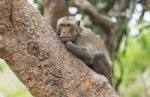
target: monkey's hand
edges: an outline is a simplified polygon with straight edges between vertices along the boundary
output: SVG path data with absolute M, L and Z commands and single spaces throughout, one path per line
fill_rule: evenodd
M 74 54 L 74 55 L 78 57 L 77 52 L 78 54 L 77 50 L 79 47 L 70 41 L 68 41 L 64 44 L 67 44 L 65 45 L 67 49 L 68 50 Z
M 81 46 L 79 46 L 75 44 L 70 41 L 66 42 L 66 48 L 73 54 L 77 57 L 78 57 L 84 61 L 85 63 L 89 65 L 89 64 L 93 64 L 93 57 L 92 53 L 88 48 Z
M 70 41 L 67 41 L 66 44 L 67 49 L 70 49 L 68 48 L 73 46 L 73 43 Z

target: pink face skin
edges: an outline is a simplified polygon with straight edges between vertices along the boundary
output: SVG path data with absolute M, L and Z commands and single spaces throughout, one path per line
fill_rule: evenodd
M 58 31 L 60 38 L 63 42 L 72 41 L 73 40 L 75 35 L 74 34 L 74 28 L 71 24 L 67 23 L 62 23 L 64 24 L 60 24 L 58 30 Z

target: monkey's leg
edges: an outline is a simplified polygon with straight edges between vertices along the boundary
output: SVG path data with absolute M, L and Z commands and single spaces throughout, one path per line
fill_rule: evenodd
M 107 65 L 105 65 L 106 67 L 107 69 L 108 67 L 108 71 L 112 71 L 111 64 L 113 63 L 109 60 L 107 60 L 106 55 L 105 57 L 104 53 L 100 52 L 96 52 L 95 54 L 94 52 L 94 60 L 101 60 L 101 62 L 102 62 Z
M 68 41 L 66 44 L 67 49 L 76 56 L 83 60 L 86 64 L 93 64 L 93 56 L 91 51 L 87 48 L 82 46 L 78 46 L 78 45 L 71 43 L 73 42 Z
M 105 76 L 109 81 L 109 82 L 112 86 L 112 72 L 111 67 L 108 61 L 107 60 L 107 59 L 104 54 L 105 53 L 98 52 L 94 54 L 93 66 L 93 70 L 98 73 Z

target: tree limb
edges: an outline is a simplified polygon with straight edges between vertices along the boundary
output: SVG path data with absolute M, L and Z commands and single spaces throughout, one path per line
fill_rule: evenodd
M 67 16 L 69 14 L 68 9 L 67 3 L 66 0 L 59 0 L 59 2 L 56 0 L 43 0 L 44 8 L 44 15 L 49 24 L 55 29 L 56 28 L 56 24 L 58 19 L 64 16 Z
M 117 62 L 119 63 L 120 69 L 120 74 L 119 78 L 118 78 L 115 86 L 115 90 L 118 91 L 118 89 L 123 80 L 124 70 L 123 65 L 121 61 L 118 57 L 117 55 Z
M 98 13 L 98 11 L 86 0 L 74 0 L 75 5 L 90 17 L 92 21 L 101 27 L 104 31 L 104 32 L 109 33 L 112 29 L 113 28 L 115 23 L 113 23 L 111 19 L 108 17 Z

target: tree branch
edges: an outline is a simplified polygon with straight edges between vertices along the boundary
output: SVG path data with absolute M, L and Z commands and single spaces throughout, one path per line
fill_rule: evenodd
M 112 29 L 113 28 L 115 23 L 113 23 L 111 19 L 109 17 L 99 14 L 97 10 L 86 0 L 74 0 L 75 5 L 90 17 L 92 21 L 101 27 L 104 31 L 104 32 L 109 33 Z
M 56 24 L 58 19 L 64 16 L 67 16 L 69 14 L 68 9 L 67 3 L 66 0 L 60 0 L 59 2 L 56 0 L 43 0 L 44 8 L 44 15 L 49 24 L 55 29 L 56 29 Z
M 117 62 L 119 63 L 120 69 L 120 74 L 119 79 L 118 77 L 116 84 L 115 89 L 117 92 L 120 85 L 123 80 L 124 70 L 123 65 L 121 61 L 118 57 L 117 55 Z

